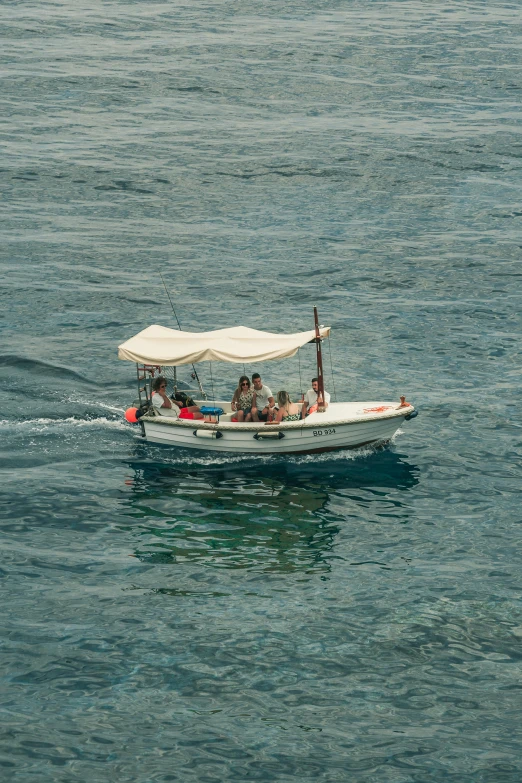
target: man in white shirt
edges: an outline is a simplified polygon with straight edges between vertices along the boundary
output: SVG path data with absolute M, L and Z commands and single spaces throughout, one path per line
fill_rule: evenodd
M 269 387 L 263 384 L 259 373 L 253 373 L 252 378 L 254 391 L 253 404 L 251 411 L 253 421 L 267 421 L 271 408 L 273 415 L 274 404 L 274 398 Z
M 318 378 L 312 378 L 312 388 L 307 391 L 304 397 L 301 413 L 301 418 L 304 419 L 309 414 L 317 411 L 318 403 L 318 391 L 319 389 Z M 325 398 L 323 403 L 325 408 L 327 408 L 330 401 L 330 394 L 325 391 L 324 394 Z
M 168 408 L 174 412 L 170 416 L 174 418 L 191 419 L 202 419 L 203 415 L 200 411 L 199 407 L 195 406 L 180 408 L 176 402 L 168 397 L 166 392 L 167 382 L 163 376 L 158 376 L 154 381 L 152 387 L 152 396 L 151 401 L 154 408 L 159 411 L 162 408 Z
M 152 389 L 153 391 L 151 400 L 154 408 L 158 410 L 161 408 L 165 408 L 172 409 L 174 418 L 179 417 L 180 409 L 174 402 L 170 400 L 166 393 L 167 381 L 163 376 L 159 376 L 154 380 Z

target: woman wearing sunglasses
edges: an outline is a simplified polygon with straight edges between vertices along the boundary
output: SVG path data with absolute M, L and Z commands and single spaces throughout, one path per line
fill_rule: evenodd
M 167 383 L 166 379 L 162 376 L 158 376 L 154 381 L 152 387 L 153 392 L 151 401 L 154 409 L 167 408 L 172 409 L 177 416 L 182 419 L 202 419 L 203 415 L 200 411 L 199 407 L 195 406 L 179 408 L 177 404 L 168 397 L 166 393 Z
M 252 421 L 251 410 L 253 402 L 254 391 L 248 377 L 244 375 L 240 377 L 238 386 L 234 393 L 231 405 L 232 405 L 232 411 L 236 411 L 234 418 L 239 422 L 244 422 Z

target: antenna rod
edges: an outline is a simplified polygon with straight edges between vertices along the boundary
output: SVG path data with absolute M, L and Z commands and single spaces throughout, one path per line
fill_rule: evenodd
M 181 326 L 174 307 L 171 297 L 162 274 L 161 271 L 159 273 L 162 281 L 170 303 L 178 326 L 179 330 L 182 331 Z M 192 364 L 193 373 L 195 378 L 197 381 L 201 394 L 204 394 L 201 383 L 196 370 L 194 364 Z
M 174 307 L 171 297 L 165 282 L 162 274 L 161 271 L 159 273 L 163 283 L 166 292 L 173 311 L 179 330 L 182 331 L 181 326 Z

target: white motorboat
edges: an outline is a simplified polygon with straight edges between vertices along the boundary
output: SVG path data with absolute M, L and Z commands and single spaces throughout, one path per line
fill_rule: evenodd
M 416 416 L 418 411 L 402 397 L 400 401 L 332 402 L 326 406 L 321 403 L 325 399 L 321 343 L 330 333 L 330 327 L 319 327 L 316 308 L 314 330 L 286 335 L 268 333 L 244 327 L 238 327 L 202 333 L 183 332 L 155 325 L 149 327 L 119 346 L 119 359 L 136 362 L 139 399 L 129 418 L 136 417 L 146 441 L 185 448 L 241 454 L 313 453 L 357 447 L 367 444 L 384 443 L 390 440 L 404 421 Z M 300 420 L 268 425 L 262 422 L 237 422 L 230 402 L 222 400 L 208 400 L 204 394 L 194 364 L 203 361 L 220 361 L 245 364 L 292 357 L 306 343 L 316 344 L 319 409 Z M 176 367 L 193 364 L 193 376 L 199 384 L 200 398 L 194 402 L 201 407 L 206 405 L 209 412 L 204 419 L 190 420 L 179 418 L 172 408 L 155 408 L 151 403 L 153 377 L 173 370 L 174 391 L 176 391 Z

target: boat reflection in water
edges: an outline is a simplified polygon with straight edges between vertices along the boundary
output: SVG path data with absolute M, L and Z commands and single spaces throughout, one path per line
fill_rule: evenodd
M 289 460 L 278 458 L 263 463 L 237 459 L 228 463 L 196 462 L 160 462 L 159 449 L 142 445 L 136 449 L 136 459 L 129 463 L 133 472 L 126 482 L 131 488 L 129 513 L 137 522 L 132 528 L 137 540 L 134 556 L 149 564 L 201 564 L 223 569 L 246 569 L 256 572 L 329 572 L 336 537 L 342 526 L 354 524 L 353 517 L 363 510 L 368 519 L 368 504 L 391 505 L 400 517 L 408 516 L 399 495 L 418 484 L 417 469 L 389 450 L 375 451 L 370 457 L 353 459 L 347 464 L 345 456 L 337 460 L 304 458 Z

